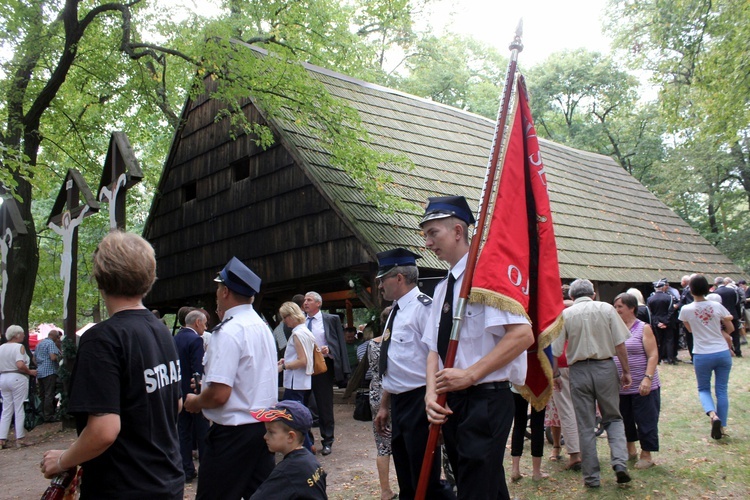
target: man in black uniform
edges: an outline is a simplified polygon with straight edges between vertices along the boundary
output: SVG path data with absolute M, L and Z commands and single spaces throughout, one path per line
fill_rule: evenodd
M 683 306 L 692 303 L 694 299 L 690 291 L 689 284 L 691 276 L 683 276 L 681 283 L 683 287 L 676 315 L 679 317 L 679 312 Z M 680 327 L 683 331 L 686 345 L 692 362 L 693 356 L 693 336 L 692 332 L 685 328 L 683 323 L 680 321 Z
M 655 291 L 647 300 L 647 305 L 651 313 L 651 325 L 656 337 L 659 349 L 659 361 L 671 364 L 677 364 L 674 355 L 674 344 L 675 340 L 674 315 L 675 309 L 673 296 L 667 292 L 668 282 L 666 278 L 662 279 L 653 283 Z
M 739 331 L 740 325 L 740 296 L 734 287 L 730 278 L 729 283 L 723 282 L 714 292 L 720 296 L 722 300 L 722 304 L 732 315 L 732 322 L 734 326 L 734 330 L 731 334 L 734 352 L 737 357 L 742 357 L 740 342 L 740 335 Z
M 416 491 L 429 432 L 429 425 L 425 410 L 425 369 L 429 348 L 422 340 L 423 334 L 429 327 L 428 322 L 432 306 L 432 298 L 420 292 L 417 283 L 419 274 L 416 261 L 420 256 L 402 248 L 377 253 L 379 265 L 377 278 L 378 286 L 386 301 L 393 301 L 393 308 L 387 320 L 380 353 L 380 371 L 383 387 L 381 405 L 374 422 L 376 430 L 382 435 L 387 435 L 388 420 L 392 420 L 391 437 L 391 447 L 399 485 L 399 499 L 413 499 Z M 448 485 L 440 482 L 439 460 L 434 460 L 427 492 L 427 498 L 456 498 Z

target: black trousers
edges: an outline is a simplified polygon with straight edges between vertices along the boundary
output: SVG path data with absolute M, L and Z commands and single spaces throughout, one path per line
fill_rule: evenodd
M 410 500 L 414 498 L 418 484 L 423 460 L 429 434 L 429 423 L 426 416 L 424 399 L 425 395 L 425 386 L 405 393 L 391 395 L 391 417 L 392 427 L 391 448 L 399 486 L 399 499 Z M 426 498 L 435 499 L 454 499 L 455 496 L 447 483 L 440 481 L 440 462 L 439 457 L 433 460 Z
M 660 411 L 660 388 L 651 391 L 648 396 L 641 396 L 640 394 L 620 395 L 620 410 L 625 428 L 627 442 L 640 442 L 642 450 L 652 452 L 659 452 L 658 423 Z
M 456 478 L 459 499 L 475 500 L 488 499 L 510 500 L 504 470 L 503 461 L 506 444 L 513 420 L 514 404 L 511 389 L 498 389 L 470 388 L 448 394 L 448 403 L 453 412 L 442 427 L 447 453 Z
M 269 450 L 264 440 L 265 428 L 263 422 L 236 426 L 212 425 L 206 438 L 205 455 L 201 457 L 198 488 L 196 500 L 231 500 L 248 499 L 271 473 L 275 465 L 274 456 Z
M 675 340 L 674 327 L 668 327 L 663 329 L 656 327 L 654 331 L 658 346 L 659 358 L 660 361 L 670 361 L 674 359 L 675 346 L 674 345 Z
M 41 400 L 44 420 L 49 421 L 53 420 L 55 416 L 55 395 L 58 375 L 53 374 L 46 377 L 40 378 L 37 379 L 39 396 Z
M 317 406 L 322 446 L 332 446 L 334 439 L 334 421 L 333 398 L 334 370 L 334 364 L 332 358 L 325 358 L 328 369 L 325 373 L 312 376 L 312 390 Z
M 733 346 L 733 350 L 738 358 L 742 356 L 741 348 L 739 326 L 740 328 L 740 322 L 737 320 L 733 320 L 734 331 L 730 334 L 732 341 Z
M 201 462 L 204 458 L 206 437 L 209 429 L 209 423 L 202 413 L 190 413 L 183 409 L 178 415 L 178 428 L 180 444 L 180 450 L 184 472 L 187 477 L 195 475 L 195 468 L 192 455 L 193 443 L 196 443 Z
M 515 408 L 514 421 L 511 442 L 511 456 L 521 457 L 523 453 L 524 442 L 527 423 L 530 420 L 531 436 L 531 453 L 532 457 L 542 457 L 544 446 L 544 423 L 545 411 L 538 411 L 531 406 L 531 416 L 529 420 L 528 410 L 530 405 L 520 394 L 513 393 Z

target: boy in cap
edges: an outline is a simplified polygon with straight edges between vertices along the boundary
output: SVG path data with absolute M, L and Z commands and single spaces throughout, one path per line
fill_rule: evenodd
M 314 456 L 303 445 L 305 437 L 309 432 L 312 424 L 311 412 L 300 401 L 284 400 L 269 408 L 250 412 L 254 419 L 265 423 L 266 432 L 264 438 L 269 450 L 285 455 L 264 483 L 256 491 L 250 499 L 327 499 L 326 488 L 326 474 Z
M 526 351 L 534 342 L 531 326 L 525 317 L 480 304 L 468 304 L 461 330 L 454 368 L 446 369 L 442 365 L 448 347 L 455 309 L 465 274 L 469 251 L 468 226 L 476 222 L 463 196 L 431 197 L 420 225 L 424 234 L 426 247 L 434 252 L 437 257 L 450 265 L 448 276 L 436 286 L 432 310 L 423 340 L 431 349 L 427 359 L 426 396 L 426 413 L 430 423 L 441 424 L 448 456 L 456 476 L 459 499 L 510 499 L 502 462 L 513 418 L 514 401 L 510 388 L 511 383 L 523 386 L 526 375 Z M 448 397 L 446 408 L 437 405 L 437 396 L 446 392 Z

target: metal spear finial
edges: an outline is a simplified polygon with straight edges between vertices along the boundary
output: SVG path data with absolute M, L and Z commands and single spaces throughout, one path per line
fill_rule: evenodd
M 521 17 L 517 26 L 514 39 L 510 45 L 509 48 L 511 51 L 516 50 L 520 53 L 523 49 L 523 45 L 521 41 L 522 36 L 523 32 L 523 20 Z

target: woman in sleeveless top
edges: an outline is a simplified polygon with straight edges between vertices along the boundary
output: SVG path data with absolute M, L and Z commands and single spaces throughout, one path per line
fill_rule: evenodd
M 636 318 L 638 306 L 637 298 L 628 293 L 624 293 L 617 296 L 614 302 L 614 307 L 630 330 L 631 336 L 625 343 L 632 380 L 632 385 L 626 389 L 620 389 L 620 409 L 625 427 L 629 458 L 633 460 L 638 459 L 634 467 L 638 469 L 646 469 L 654 465 L 651 453 L 659 450 L 658 425 L 660 406 L 660 382 L 657 370 L 658 360 L 658 348 L 651 326 Z M 637 454 L 636 442 L 640 442 L 641 448 L 640 458 Z M 615 358 L 619 374 L 622 370 L 619 360 Z

